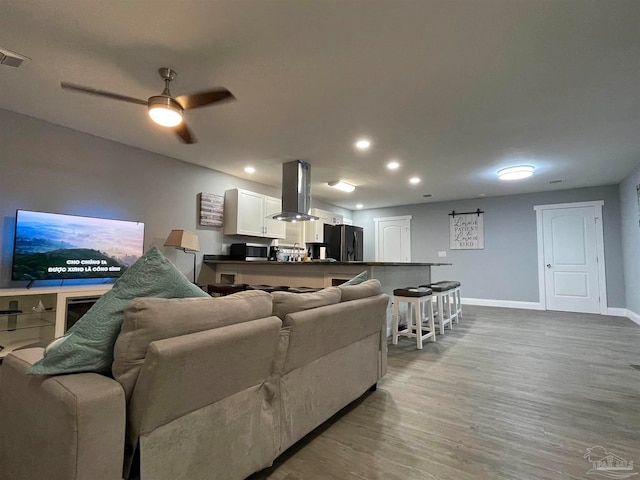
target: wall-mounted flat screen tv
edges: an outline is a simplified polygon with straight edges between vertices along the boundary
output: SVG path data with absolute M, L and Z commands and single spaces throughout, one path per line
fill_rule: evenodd
M 21 210 L 16 213 L 12 280 L 53 280 L 120 277 L 143 253 L 144 247 L 144 224 L 139 222 Z

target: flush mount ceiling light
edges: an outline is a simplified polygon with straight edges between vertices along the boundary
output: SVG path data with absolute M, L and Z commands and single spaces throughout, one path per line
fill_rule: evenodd
M 529 165 L 523 165 L 519 166 L 516 166 L 504 168 L 498 171 L 497 174 L 500 180 L 517 180 L 526 178 L 532 176 L 534 171 L 534 167 Z
M 352 192 L 355 190 L 355 186 L 345 182 L 341 180 L 337 180 L 337 181 L 328 182 L 328 185 L 339 190 L 346 192 Z
M 397 170 L 399 167 L 399 163 L 396 161 L 392 161 L 387 164 L 387 168 L 390 170 Z
M 363 208 L 363 204 L 357 204 L 356 207 L 357 209 L 361 209 Z
M 409 179 L 409 182 L 414 185 L 420 183 L 421 179 L 417 177 L 413 177 Z
M 255 168 L 250 166 L 248 166 L 244 168 L 244 170 L 245 172 L 251 174 L 255 173 Z
M 359 150 L 364 151 L 369 149 L 371 145 L 370 141 L 366 139 L 360 139 L 355 143 L 355 147 Z

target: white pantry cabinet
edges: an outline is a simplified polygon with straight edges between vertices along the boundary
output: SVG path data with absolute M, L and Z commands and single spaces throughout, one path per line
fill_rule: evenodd
M 224 216 L 224 235 L 245 235 L 250 236 L 281 239 L 285 238 L 285 222 L 265 218 L 269 215 L 273 215 L 281 211 L 281 203 L 280 199 L 241 189 L 233 189 L 225 191 Z

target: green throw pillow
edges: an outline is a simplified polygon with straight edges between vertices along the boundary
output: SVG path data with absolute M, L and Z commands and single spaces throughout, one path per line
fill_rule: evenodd
M 79 372 L 93 372 L 110 374 L 113 361 L 113 353 L 115 342 L 120 332 L 124 309 L 131 300 L 138 297 L 182 298 L 189 297 L 204 297 L 209 296 L 197 286 L 193 284 L 167 259 L 154 246 L 122 274 L 111 290 L 101 297 L 96 303 L 69 331 L 65 339 L 47 349 L 46 356 L 34 364 L 28 372 L 32 374 L 65 374 Z
M 356 285 L 360 284 L 368 279 L 368 274 L 366 270 L 349 280 L 341 284 L 341 286 Z

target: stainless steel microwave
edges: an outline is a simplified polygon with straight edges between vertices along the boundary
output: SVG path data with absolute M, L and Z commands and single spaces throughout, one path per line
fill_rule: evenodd
M 230 245 L 230 256 L 233 260 L 256 261 L 268 261 L 268 246 L 254 243 L 236 243 Z

